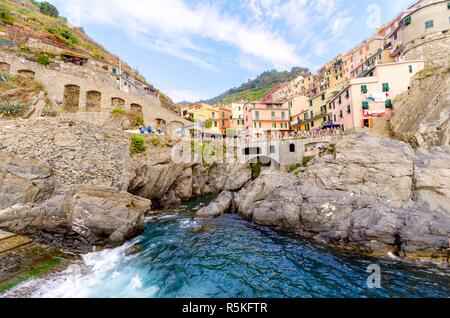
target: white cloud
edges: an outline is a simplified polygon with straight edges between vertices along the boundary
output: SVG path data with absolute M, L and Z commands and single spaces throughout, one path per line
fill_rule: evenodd
M 344 12 L 340 12 L 334 19 L 333 17 L 331 24 L 329 25 L 329 29 L 331 33 L 333 39 L 336 39 L 343 35 L 345 31 L 347 26 L 352 22 L 353 18 L 346 13 Z
M 173 99 L 173 101 L 176 103 L 183 101 L 195 102 L 198 101 L 207 99 L 206 94 L 203 94 L 189 90 L 169 89 L 171 88 L 163 90 Z
M 280 34 L 260 25 L 245 24 L 236 17 L 227 15 L 213 5 L 203 4 L 189 6 L 190 2 L 179 0 L 126 0 L 54 0 L 64 9 L 73 24 L 85 21 L 106 25 L 126 32 L 141 45 L 146 41 L 145 47 L 153 50 L 162 51 L 210 70 L 215 68 L 209 63 L 204 61 L 208 56 L 198 44 L 192 44 L 203 40 L 214 41 L 237 48 L 242 53 L 267 62 L 278 68 L 285 68 L 301 64 L 302 60 L 298 55 L 294 46 L 286 41 Z M 274 0 L 263 0 L 262 3 L 269 5 Z

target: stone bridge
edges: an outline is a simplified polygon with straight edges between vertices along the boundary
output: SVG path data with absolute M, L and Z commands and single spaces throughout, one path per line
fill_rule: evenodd
M 305 157 L 318 155 L 320 152 L 320 147 L 338 143 L 343 137 L 343 135 L 331 135 L 313 138 L 285 140 L 271 140 L 247 142 L 242 139 L 230 139 L 225 142 L 221 141 L 205 141 L 187 138 L 172 149 L 172 161 L 180 163 L 205 163 L 209 164 L 218 163 L 238 164 L 249 163 L 260 163 L 272 169 L 278 169 L 289 165 L 301 163 Z
M 271 165 L 277 168 L 280 166 L 285 166 L 302 162 L 305 156 L 313 156 L 318 154 L 320 145 L 334 144 L 340 141 L 344 137 L 341 135 L 329 135 L 312 138 L 285 140 L 276 140 L 258 141 L 245 143 L 241 142 L 237 143 L 237 154 L 247 162 L 259 162 L 263 164 Z
M 157 128 L 163 126 L 171 130 L 174 130 L 184 126 L 188 122 L 165 108 L 161 106 L 160 99 L 152 95 L 143 96 L 135 93 L 128 93 L 105 81 L 99 77 L 97 80 L 89 79 L 48 68 L 34 62 L 23 59 L 11 54 L 2 53 L 0 55 L 0 72 L 14 74 L 32 77 L 42 83 L 48 93 L 48 97 L 57 105 L 62 106 L 68 111 L 63 116 L 79 117 L 90 122 L 98 124 L 104 123 L 110 116 L 112 109 L 119 107 L 142 115 L 144 119 L 145 124 L 150 124 Z

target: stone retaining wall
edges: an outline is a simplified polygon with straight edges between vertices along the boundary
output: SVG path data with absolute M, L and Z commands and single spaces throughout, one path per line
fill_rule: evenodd
M 10 65 L 9 72 L 13 74 L 24 73 L 34 77 L 43 84 L 48 93 L 50 100 L 61 109 L 65 103 L 65 91 L 68 86 L 76 87 L 79 91 L 78 112 L 84 112 L 97 109 L 87 109 L 87 98 L 88 92 L 97 92 L 101 94 L 99 102 L 99 109 L 101 113 L 111 113 L 111 110 L 115 107 L 117 99 L 124 100 L 125 109 L 131 110 L 131 105 L 140 106 L 146 124 L 156 125 L 158 119 L 162 119 L 167 123 L 175 121 L 185 123 L 185 121 L 162 106 L 159 98 L 150 95 L 142 96 L 131 92 L 128 93 L 118 89 L 108 81 L 95 77 L 77 76 L 68 73 L 50 69 L 36 63 L 26 60 L 5 52 L 0 52 L 0 63 L 7 63 L 3 65 L 4 69 L 6 64 Z M 103 118 L 105 116 L 97 116 Z

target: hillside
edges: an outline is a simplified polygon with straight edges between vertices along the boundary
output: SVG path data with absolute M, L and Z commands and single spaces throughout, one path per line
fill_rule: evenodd
M 218 104 L 216 103 L 228 104 L 238 100 L 256 101 L 264 97 L 272 88 L 281 83 L 288 82 L 296 78 L 301 75 L 305 76 L 311 74 L 307 68 L 296 67 L 289 71 L 280 72 L 276 70 L 267 71 L 263 73 L 256 78 L 245 83 L 236 88 L 233 88 L 218 96 L 201 102 L 211 104 Z
M 89 37 L 82 28 L 78 28 L 70 26 L 66 19 L 60 16 L 57 8 L 45 2 L 41 2 L 33 0 L 2 0 L 0 4 L 0 43 L 2 49 L 15 50 L 17 54 L 28 59 L 34 60 L 41 64 L 45 65 L 50 64 L 53 60 L 60 59 L 60 55 L 54 53 L 63 50 L 70 53 L 86 57 L 113 65 L 117 65 L 121 64 L 122 69 L 127 73 L 149 86 L 155 91 L 159 92 L 163 106 L 174 111 L 174 104 L 170 98 L 160 92 L 149 83 L 146 80 L 137 70 L 133 69 L 118 57 L 108 51 Z M 30 45 L 29 38 L 35 39 L 39 45 Z

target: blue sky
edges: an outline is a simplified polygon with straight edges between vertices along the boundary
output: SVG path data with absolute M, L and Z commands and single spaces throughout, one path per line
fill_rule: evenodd
M 196 0 L 50 0 L 74 26 L 83 26 L 87 33 L 108 50 L 118 55 L 131 66 L 139 70 L 147 80 L 177 101 L 186 100 L 194 101 L 213 97 L 252 78 L 267 69 L 287 70 L 294 66 L 304 66 L 314 71 L 321 65 L 340 53 L 347 51 L 375 31 L 379 24 L 387 22 L 414 1 L 410 0 Z

